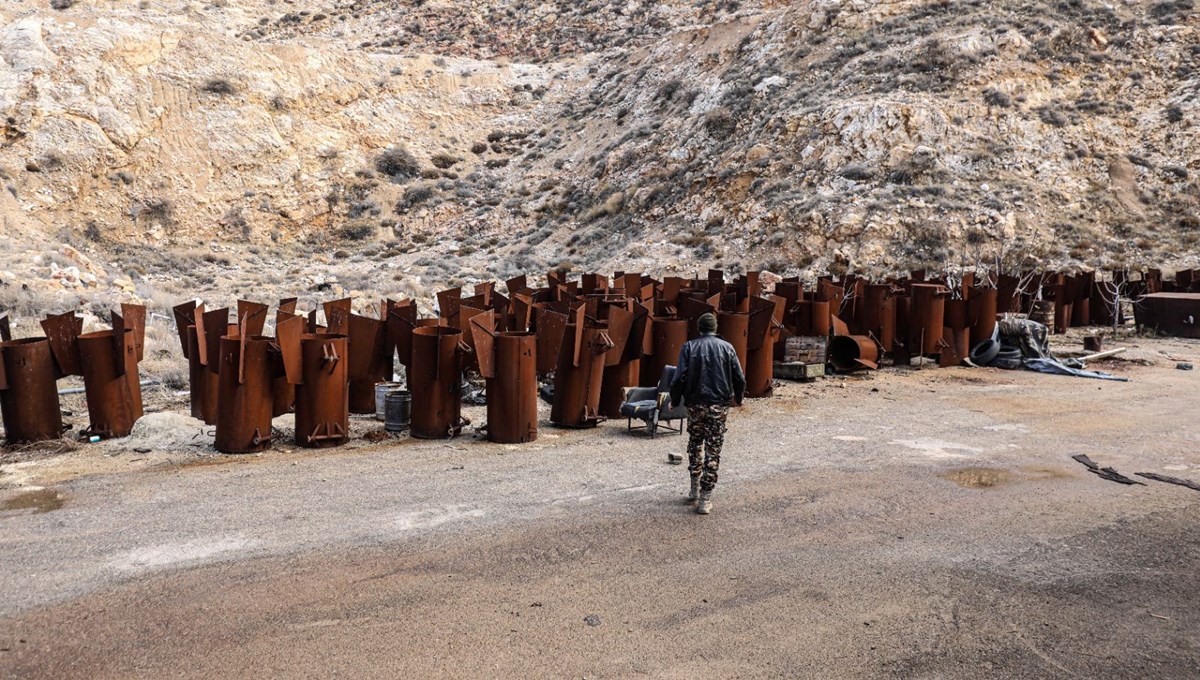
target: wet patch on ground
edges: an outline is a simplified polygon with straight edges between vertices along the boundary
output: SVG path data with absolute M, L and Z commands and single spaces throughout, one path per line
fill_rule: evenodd
M 952 470 L 943 473 L 939 476 L 964 488 L 980 489 L 995 487 L 1013 481 L 1012 473 L 1004 469 L 980 467 L 969 467 Z
M 32 514 L 44 513 L 59 509 L 65 504 L 65 497 L 53 489 L 40 489 L 21 493 L 4 501 L 0 507 L 0 511 L 9 511 L 32 510 Z

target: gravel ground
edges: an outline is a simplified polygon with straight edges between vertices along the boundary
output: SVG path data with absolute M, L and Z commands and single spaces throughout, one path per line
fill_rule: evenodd
M 1099 366 L 1132 379 L 1117 383 L 981 369 L 887 370 L 861 378 L 782 385 L 774 399 L 753 401 L 733 414 L 713 516 L 697 517 L 682 501 L 687 475 L 665 462 L 666 452 L 683 450 L 681 437 L 643 438 L 612 422 L 590 432 L 542 428 L 538 442 L 517 448 L 472 440 L 367 442 L 324 453 L 280 450 L 249 457 L 217 457 L 202 436 L 183 450 L 138 452 L 117 441 L 65 452 L 11 454 L 0 473 L 0 677 L 327 676 L 714 677 L 1196 677 L 1200 672 L 1200 542 L 1195 532 L 1200 492 L 1155 482 L 1130 488 L 1099 479 L 1069 458 L 1079 452 L 1128 474 L 1144 471 L 1200 480 L 1200 430 L 1194 419 L 1198 373 L 1174 370 L 1175 361 L 1200 359 L 1200 342 L 1139 340 L 1122 362 Z M 360 419 L 359 435 L 376 426 Z

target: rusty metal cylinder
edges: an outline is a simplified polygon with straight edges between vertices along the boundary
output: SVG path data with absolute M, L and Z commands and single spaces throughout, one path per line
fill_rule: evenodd
M 271 338 L 259 336 L 247 338 L 243 355 L 241 338 L 233 335 L 220 338 L 218 359 L 220 363 L 215 445 L 218 451 L 225 453 L 254 453 L 268 449 L 272 442 L 273 380 L 275 376 L 274 360 L 271 354 Z
M 745 375 L 746 379 L 746 398 L 763 398 L 773 396 L 774 350 L 778 336 L 778 332 L 773 330 L 767 333 L 760 347 L 748 351 Z
M 447 439 L 458 435 L 465 422 L 461 416 L 462 342 L 463 333 L 460 329 L 443 326 L 414 328 L 412 339 L 412 358 L 409 370 L 409 386 L 412 396 L 410 432 L 413 437 L 425 439 Z
M 195 325 L 186 328 L 186 340 L 188 344 L 188 352 L 191 416 L 209 425 L 215 424 L 217 415 L 217 403 L 219 375 L 200 362 L 199 340 Z
M 745 373 L 747 367 L 748 345 L 749 315 L 745 313 L 729 312 L 719 312 L 717 316 L 718 326 L 717 334 L 724 340 L 733 346 L 737 355 L 741 367 Z
M 535 334 L 512 332 L 497 334 L 494 346 L 495 378 L 487 379 L 487 436 L 490 441 L 501 443 L 527 443 L 537 439 L 537 363 L 536 358 L 537 338 Z
M 551 422 L 558 426 L 577 428 L 595 427 L 604 419 L 599 413 L 600 394 L 605 364 L 602 351 L 598 354 L 596 349 L 607 346 L 603 340 L 604 328 L 583 328 L 582 346 L 579 356 L 579 365 L 575 366 L 573 350 L 567 346 L 560 352 L 558 364 L 555 374 L 554 395 L 551 412 Z M 571 323 L 567 330 L 567 338 L 573 337 L 576 328 Z M 681 321 L 681 333 L 686 337 L 686 321 Z
M 135 423 L 143 414 L 143 409 L 138 368 L 137 348 L 133 329 L 124 330 L 125 337 L 122 354 L 118 357 L 114 330 L 108 330 L 79 335 L 78 344 L 90 422 L 84 433 L 107 439 L 124 437 L 130 434 Z
M 0 391 L 0 409 L 6 433 L 6 442 L 10 445 L 56 439 L 62 436 L 63 426 L 50 346 L 45 337 L 21 339 L 0 343 L 0 359 L 3 363 L 5 384 Z
M 998 297 L 998 291 L 992 287 L 987 289 L 977 289 L 973 291 L 968 301 L 968 311 L 970 330 L 969 340 L 972 345 L 992 337 L 996 324 Z
M 811 327 L 813 336 L 829 336 L 831 329 L 831 304 L 827 301 L 814 301 L 811 306 L 811 315 L 812 313 Z
M 393 376 L 390 371 L 386 373 L 381 371 L 376 375 L 361 379 L 349 381 L 349 407 L 351 413 L 360 414 L 376 414 L 375 385 L 380 382 L 390 382 Z
M 295 441 L 299 446 L 307 448 L 326 448 L 339 446 L 347 442 L 349 433 L 347 337 L 339 334 L 306 334 L 301 337 L 301 358 L 302 384 L 297 387 L 295 403 Z
M 831 339 L 828 348 L 829 362 L 839 371 L 847 372 L 869 368 L 876 368 L 879 357 L 879 348 L 873 340 L 865 336 L 836 336 Z
M 651 320 L 652 353 L 642 359 L 640 369 L 640 386 L 657 386 L 667 365 L 677 365 L 680 352 L 688 337 L 688 320 L 674 317 L 656 317 Z

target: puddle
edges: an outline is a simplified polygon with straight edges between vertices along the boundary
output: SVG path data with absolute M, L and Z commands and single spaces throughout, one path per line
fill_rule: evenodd
M 40 489 L 40 490 L 24 492 L 7 500 L 0 506 L 0 510 L 24 510 L 33 509 L 33 514 L 46 513 L 63 507 L 66 499 L 53 489 Z
M 975 489 L 996 487 L 1009 481 L 1013 478 L 1009 471 L 1002 469 L 975 467 L 970 467 L 949 471 L 938 476 L 955 483 L 962 487 Z

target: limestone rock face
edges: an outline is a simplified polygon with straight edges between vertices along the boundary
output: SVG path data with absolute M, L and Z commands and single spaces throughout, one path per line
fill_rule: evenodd
M 1003 257 L 1015 252 L 1056 267 L 1175 263 L 1194 267 L 1200 242 L 1200 99 L 1200 17 L 1187 3 L 880 0 L 593 2 L 322 0 L 300 5 L 253 0 L 134 3 L 79 2 L 57 11 L 42 0 L 15 0 L 0 9 L 0 237 L 89 233 L 97 243 L 185 245 L 381 240 L 395 243 L 409 276 L 442 277 L 426 249 L 481 270 L 546 267 L 567 259 L 584 268 L 686 269 L 721 264 L 796 273 L 837 266 L 877 273 Z

